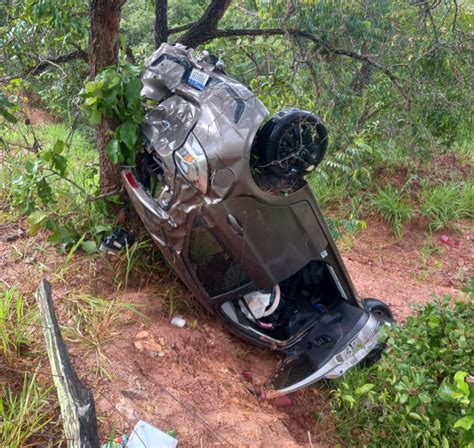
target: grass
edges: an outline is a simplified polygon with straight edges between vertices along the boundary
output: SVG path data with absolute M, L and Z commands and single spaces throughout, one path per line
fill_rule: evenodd
M 29 325 L 32 313 L 27 308 L 23 296 L 17 290 L 15 286 L 0 290 L 0 339 L 1 353 L 4 358 L 8 360 L 18 357 L 21 351 L 27 344 L 30 338 L 30 330 Z
M 0 441 L 4 447 L 13 448 L 19 448 L 29 446 L 50 446 L 50 440 L 47 442 L 40 442 L 44 431 L 54 417 L 54 414 L 50 404 L 53 400 L 53 391 L 51 387 L 47 387 L 39 384 L 36 374 L 31 375 L 25 374 L 20 390 L 16 393 L 11 387 L 7 388 L 3 387 L 0 392 Z M 48 426 L 48 432 L 50 435 L 50 429 Z
M 139 278 L 143 281 L 146 281 L 152 277 L 159 275 L 163 270 L 167 270 L 162 263 L 161 253 L 155 249 L 151 239 L 146 239 L 141 241 L 137 241 L 130 247 L 126 246 L 124 250 L 117 254 L 117 257 L 113 267 L 114 277 L 114 283 L 117 289 L 126 288 L 128 287 L 132 278 Z
M 161 294 L 162 311 L 169 317 L 171 317 L 177 314 L 184 315 L 188 315 L 193 313 L 196 309 L 196 305 L 190 300 L 186 298 L 183 294 L 182 288 L 179 286 L 171 286 L 165 293 Z
M 438 244 L 433 241 L 433 237 L 431 233 L 428 233 L 425 238 L 423 242 L 423 246 L 421 250 L 421 255 L 423 263 L 426 267 L 431 256 L 436 255 L 441 255 L 445 250 Z
M 372 203 L 381 214 L 384 220 L 389 224 L 390 224 L 396 237 L 400 238 L 403 232 L 404 224 L 411 219 L 413 212 L 412 207 L 405 199 L 402 191 L 396 189 L 396 188 L 389 184 L 383 189 L 379 189 L 372 199 Z
M 463 218 L 474 219 L 474 188 L 473 184 L 466 181 L 460 184 L 452 182 L 443 183 L 434 187 L 425 182 L 422 186 L 420 193 L 420 213 L 430 221 L 428 225 L 430 230 L 439 230 L 444 228 L 451 229 L 455 229 L 458 221 Z
M 114 337 L 114 329 L 121 324 L 127 311 L 133 312 L 141 315 L 138 310 L 140 305 L 121 302 L 117 300 L 109 300 L 88 295 L 73 295 L 67 299 L 65 310 L 67 323 L 62 329 L 65 338 L 71 342 L 79 345 L 83 354 L 87 355 L 91 353 L 95 354 L 96 358 L 96 364 L 95 375 L 105 377 L 111 379 L 111 375 L 109 371 L 110 362 L 103 350 L 103 345 Z

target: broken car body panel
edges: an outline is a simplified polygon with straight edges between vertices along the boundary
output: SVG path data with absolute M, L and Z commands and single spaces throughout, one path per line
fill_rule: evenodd
M 253 343 L 279 350 L 288 355 L 272 378 L 276 393 L 289 393 L 320 379 L 338 376 L 360 361 L 376 346 L 381 323 L 362 306 L 334 243 L 317 202 L 306 182 L 292 194 L 276 196 L 264 191 L 257 184 L 250 168 L 250 160 L 256 134 L 268 114 L 267 110 L 249 89 L 223 73 L 215 64 L 196 58 L 193 50 L 179 45 L 163 44 L 147 61 L 147 68 L 142 79 L 144 96 L 158 102 L 149 108 L 143 129 L 144 150 L 137 160 L 137 169 L 124 169 L 122 175 L 127 192 L 140 217 L 167 260 L 196 298 L 225 322 L 230 330 Z M 269 306 L 258 319 L 247 307 L 256 293 Z

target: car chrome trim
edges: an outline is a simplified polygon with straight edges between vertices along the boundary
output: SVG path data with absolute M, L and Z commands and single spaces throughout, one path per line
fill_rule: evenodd
M 341 376 L 348 370 L 353 367 L 365 358 L 375 347 L 379 342 L 381 322 L 371 314 L 366 323 L 354 339 L 345 346 L 343 350 L 336 354 L 331 359 L 324 363 L 323 367 L 318 370 L 303 380 L 283 389 L 277 390 L 278 394 L 286 394 L 294 392 L 324 378 L 329 379 L 333 379 Z

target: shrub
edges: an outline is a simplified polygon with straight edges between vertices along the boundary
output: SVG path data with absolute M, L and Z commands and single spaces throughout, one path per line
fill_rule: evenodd
M 380 212 L 385 221 L 392 226 L 394 233 L 397 238 L 401 237 L 404 223 L 412 217 L 412 206 L 404 201 L 403 193 L 401 191 L 397 190 L 391 185 L 387 185 L 384 189 L 379 189 L 377 193 L 373 198 L 373 203 Z
M 416 316 L 409 317 L 405 327 L 395 327 L 390 330 L 389 347 L 379 363 L 367 369 L 353 369 L 339 381 L 333 404 L 333 412 L 337 421 L 337 434 L 344 446 L 397 447 L 474 447 L 474 379 L 466 370 L 474 368 L 474 307 L 470 301 L 452 303 L 448 298 L 422 306 Z

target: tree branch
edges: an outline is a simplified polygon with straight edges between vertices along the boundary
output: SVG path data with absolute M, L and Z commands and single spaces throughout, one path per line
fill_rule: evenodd
M 168 30 L 168 35 L 175 34 L 180 32 L 185 31 L 189 29 L 194 26 L 197 22 L 192 22 L 172 28 Z
M 371 55 L 365 54 L 361 54 L 355 51 L 334 46 L 315 35 L 302 30 L 296 29 L 268 28 L 270 29 L 234 29 L 216 30 L 203 36 L 200 43 L 203 43 L 218 38 L 224 38 L 244 36 L 288 36 L 299 37 L 312 42 L 332 54 L 344 56 L 369 64 L 386 75 L 392 82 L 406 101 L 408 110 L 411 108 L 411 99 L 401 84 L 399 78 L 386 66 L 373 59 Z
M 214 33 L 216 33 L 218 24 L 233 0 L 212 0 L 208 7 L 198 21 L 193 24 L 186 33 L 179 38 L 178 42 L 190 47 L 195 48 L 204 42 L 211 40 Z
M 22 78 L 29 76 L 35 76 L 40 74 L 47 70 L 51 65 L 55 66 L 59 64 L 70 62 L 74 60 L 81 59 L 87 62 L 88 60 L 88 54 L 83 50 L 79 49 L 69 53 L 56 56 L 57 57 L 47 57 L 42 59 L 40 63 L 33 67 L 23 72 L 18 74 L 0 78 L 0 83 L 5 83 L 15 79 Z

